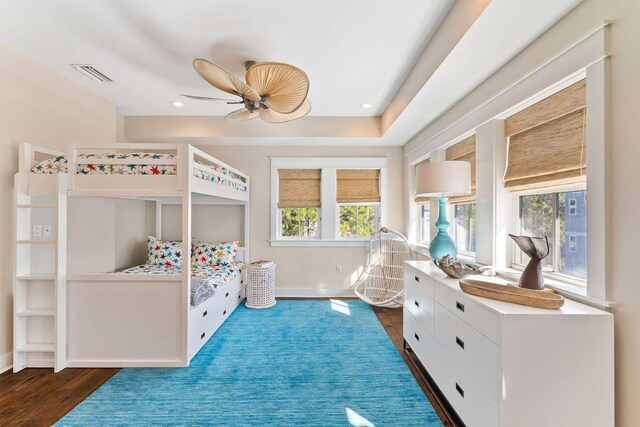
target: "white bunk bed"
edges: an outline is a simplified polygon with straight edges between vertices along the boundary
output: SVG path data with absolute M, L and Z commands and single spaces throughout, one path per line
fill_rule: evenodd
M 150 144 L 118 144 L 112 147 L 72 146 L 68 154 L 22 143 L 20 155 L 20 167 L 15 179 L 16 239 L 14 294 L 14 372 L 29 367 L 53 367 L 56 372 L 67 367 L 186 367 L 193 357 L 244 298 L 244 272 L 218 288 L 214 295 L 195 307 L 191 307 L 191 290 L 192 210 L 195 205 L 242 205 L 244 214 L 244 232 L 240 239 L 247 243 L 249 230 L 249 176 L 190 145 Z M 75 262 L 72 256 L 67 257 L 67 237 L 74 224 L 67 220 L 67 198 L 100 197 L 136 199 L 155 202 L 156 238 L 161 236 L 162 205 L 181 205 L 183 269 L 177 274 L 114 274 L 110 271 L 87 274 L 67 274 L 67 267 Z M 90 157 L 106 153 L 129 153 L 141 151 L 168 154 L 159 159 L 126 157 L 126 164 L 133 167 L 160 165 L 171 167 L 172 175 L 150 175 L 86 174 L 77 172 L 89 165 L 122 165 L 121 158 Z M 50 174 L 33 173 L 32 169 L 45 159 L 63 157 L 66 162 L 66 171 Z M 48 236 L 33 236 L 33 225 L 45 221 L 54 225 Z M 241 246 L 235 259 L 246 264 L 249 258 L 248 249 Z

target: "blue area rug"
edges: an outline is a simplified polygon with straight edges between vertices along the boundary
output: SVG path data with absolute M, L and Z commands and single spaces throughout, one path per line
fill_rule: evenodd
M 122 370 L 56 424 L 60 426 L 174 425 L 205 426 L 441 426 L 439 419 L 370 307 L 361 301 L 309 300 L 280 300 L 275 307 L 264 310 L 251 310 L 240 305 L 192 361 L 189 368 L 157 369 L 128 368 Z

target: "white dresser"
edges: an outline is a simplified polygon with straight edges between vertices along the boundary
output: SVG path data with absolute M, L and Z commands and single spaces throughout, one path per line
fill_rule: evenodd
M 512 426 L 516 427 L 535 426 L 590 426 L 605 427 L 614 425 L 614 350 L 613 315 L 570 300 L 559 310 L 540 309 L 471 296 L 462 292 L 456 279 L 449 278 L 429 261 L 409 261 L 405 270 L 404 338 L 451 406 L 467 426 Z M 499 283 L 499 279 L 487 278 Z

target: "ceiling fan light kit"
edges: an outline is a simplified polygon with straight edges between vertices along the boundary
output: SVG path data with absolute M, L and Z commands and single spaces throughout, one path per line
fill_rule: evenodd
M 311 104 L 307 98 L 309 87 L 309 81 L 307 75 L 300 69 L 291 65 L 277 62 L 268 62 L 256 63 L 252 61 L 244 62 L 247 69 L 244 82 L 223 68 L 203 59 L 196 59 L 193 63 L 196 72 L 211 85 L 222 91 L 242 98 L 237 101 L 190 95 L 182 95 L 195 100 L 216 101 L 225 101 L 229 104 L 244 104 L 244 108 L 229 113 L 224 117 L 231 121 L 245 121 L 259 117 L 264 121 L 270 123 L 283 123 L 298 119 L 308 114 L 311 109 Z

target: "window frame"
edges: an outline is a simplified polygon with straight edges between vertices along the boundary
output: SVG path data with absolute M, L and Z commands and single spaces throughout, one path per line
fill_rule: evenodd
M 432 224 L 431 215 L 431 202 L 418 205 L 420 210 L 419 218 L 419 222 L 420 226 L 418 230 L 418 239 L 416 239 L 416 242 L 421 245 L 428 247 L 430 243 L 434 236 L 432 236 L 432 231 L 431 222 Z M 424 209 L 425 205 L 429 207 L 429 223 L 428 228 L 429 232 L 429 236 L 427 240 L 424 240 Z
M 282 209 L 289 209 L 291 208 L 277 208 L 278 233 L 279 239 L 284 240 L 316 240 L 320 238 L 320 232 L 322 220 L 322 211 L 319 207 L 317 208 L 318 212 L 318 236 L 282 236 Z M 295 209 L 304 209 L 302 208 L 292 208 Z
M 337 169 L 373 169 L 380 170 L 380 193 L 381 199 L 378 210 L 378 224 L 384 224 L 386 220 L 387 204 L 387 157 L 271 157 L 271 207 L 270 218 L 271 226 L 269 242 L 271 246 L 325 246 L 332 247 L 367 246 L 370 238 L 340 238 L 339 233 L 339 204 L 336 200 L 337 188 Z M 278 169 L 321 169 L 321 206 L 319 210 L 318 236 L 282 236 L 281 229 L 281 212 L 277 205 L 278 199 Z M 365 205 L 372 205 L 372 203 L 365 203 Z
M 336 203 L 336 235 L 338 239 L 343 240 L 347 240 L 351 241 L 358 240 L 363 240 L 368 242 L 371 238 L 371 236 L 367 237 L 363 236 L 346 237 L 340 235 L 340 208 L 344 206 L 375 206 L 375 221 L 374 230 L 377 231 L 381 227 L 380 216 L 380 206 L 381 202 L 364 202 L 360 203 Z M 357 227 L 358 223 L 356 223 L 356 231 Z
M 610 29 L 610 22 L 603 22 L 575 42 L 471 112 L 416 146 L 407 150 L 406 161 L 410 168 L 405 172 L 410 174 L 418 163 L 438 152 L 453 139 L 466 132 L 475 131 L 477 136 L 478 221 L 477 264 L 490 265 L 508 280 L 517 280 L 520 274 L 509 267 L 511 259 L 510 247 L 506 233 L 512 229 L 512 194 L 498 184 L 499 177 L 504 175 L 507 139 L 504 135 L 504 119 L 586 76 L 587 81 L 586 152 L 588 169 L 587 178 L 588 197 L 587 214 L 588 244 L 587 255 L 588 268 L 586 288 L 561 281 L 547 281 L 548 285 L 566 297 L 605 309 L 615 307 L 610 282 L 612 265 L 607 255 L 611 249 L 608 195 L 606 189 L 610 186 L 611 164 L 607 160 L 610 155 L 609 112 L 610 82 L 609 57 L 606 40 Z M 411 236 L 416 236 L 418 213 L 416 205 L 409 202 L 408 231 Z M 405 188 L 407 199 L 414 196 L 414 184 L 410 179 Z
M 476 211 L 475 209 L 476 217 L 476 231 L 477 231 L 477 205 L 476 201 L 471 203 L 462 203 L 453 205 L 449 205 L 450 207 L 450 215 L 449 217 L 453 219 L 452 223 L 450 220 L 450 234 L 458 250 L 458 256 L 464 259 L 475 261 L 477 254 L 477 252 L 468 251 L 462 250 L 458 247 L 457 236 L 457 228 L 456 224 L 457 220 L 456 215 L 456 209 L 455 209 L 457 205 L 468 205 L 472 204 L 476 205 Z M 477 239 L 477 232 L 475 238 Z
M 549 194 L 553 194 L 554 224 L 554 248 L 560 248 L 559 239 L 557 203 L 557 193 L 576 191 L 587 191 L 587 185 L 585 183 L 571 185 L 557 186 L 540 189 L 521 191 L 512 193 L 512 210 L 511 214 L 512 218 L 512 233 L 519 236 L 521 228 L 520 211 L 520 196 Z M 587 288 L 587 279 L 583 279 L 557 271 L 560 260 L 560 252 L 554 249 L 554 254 L 552 262 L 552 271 L 543 271 L 543 276 L 549 279 L 567 283 L 584 288 Z M 508 242 L 511 246 L 511 253 L 510 268 L 520 272 L 523 271 L 526 265 L 518 262 L 519 251 L 515 242 Z

